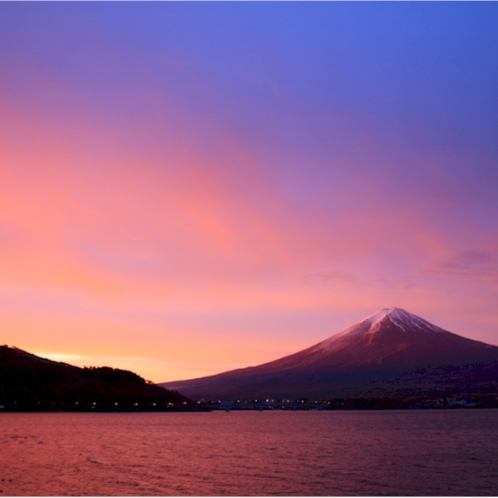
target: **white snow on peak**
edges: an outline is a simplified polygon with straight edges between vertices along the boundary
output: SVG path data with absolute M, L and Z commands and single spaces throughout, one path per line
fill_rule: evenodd
M 367 321 L 371 322 L 372 328 L 376 324 L 381 322 L 387 317 L 394 318 L 397 316 L 400 318 L 401 313 L 407 313 L 395 307 L 391 308 L 385 308 L 365 318 L 362 322 Z
M 317 352 L 322 351 L 330 351 L 351 338 L 360 336 L 373 335 L 380 330 L 381 326 L 387 321 L 395 325 L 404 332 L 418 328 L 422 331 L 430 330 L 434 332 L 445 332 L 444 330 L 402 309 L 395 307 L 390 308 L 385 308 L 370 315 L 358 323 L 314 346 L 312 350 Z
M 407 328 L 430 329 L 435 332 L 443 332 L 443 330 L 416 316 L 402 309 L 395 307 L 390 308 L 385 308 L 367 317 L 360 323 L 369 321 L 371 325 L 370 332 L 375 332 L 380 324 L 387 320 L 396 325 L 405 332 Z

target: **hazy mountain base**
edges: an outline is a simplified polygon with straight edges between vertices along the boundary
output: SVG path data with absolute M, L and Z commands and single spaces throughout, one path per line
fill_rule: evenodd
M 196 406 L 190 400 L 177 392 L 169 391 L 145 380 L 132 372 L 108 367 L 92 368 L 81 368 L 41 358 L 18 349 L 0 345 L 0 406 L 2 410 L 30 411 L 47 410 L 81 411 L 154 410 L 172 410 L 185 409 Z
M 402 373 L 371 368 L 330 374 L 323 371 L 300 371 L 298 375 L 291 372 L 269 374 L 264 377 L 257 375 L 252 377 L 246 369 L 240 371 L 240 381 L 234 390 L 237 373 L 221 374 L 210 379 L 203 379 L 198 383 L 191 381 L 185 385 L 188 396 L 195 400 L 222 400 L 277 399 L 299 399 L 303 397 L 317 399 L 344 398 L 363 396 L 450 396 L 458 394 L 471 393 L 485 394 L 498 392 L 498 361 L 491 362 L 421 368 Z
M 498 392 L 498 361 L 460 365 L 447 365 L 418 369 L 404 374 L 396 378 L 383 380 L 374 384 L 371 389 L 365 390 L 362 394 L 371 395 L 419 396 L 423 394 L 437 396 L 448 396 L 467 393 L 488 394 Z

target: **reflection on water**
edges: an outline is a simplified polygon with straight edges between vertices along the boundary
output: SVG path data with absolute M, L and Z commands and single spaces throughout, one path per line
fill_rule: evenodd
M 0 414 L 0 495 L 236 495 L 498 495 L 498 410 L 456 410 L 452 411 L 311 412 L 252 412 L 96 414 L 70 413 Z

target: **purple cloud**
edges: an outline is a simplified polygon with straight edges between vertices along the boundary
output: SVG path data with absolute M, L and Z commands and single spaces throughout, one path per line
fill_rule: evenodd
M 424 273 L 439 276 L 461 276 L 489 280 L 498 282 L 498 252 L 486 251 L 476 251 L 473 250 L 460 253 L 454 256 L 451 260 L 426 267 Z

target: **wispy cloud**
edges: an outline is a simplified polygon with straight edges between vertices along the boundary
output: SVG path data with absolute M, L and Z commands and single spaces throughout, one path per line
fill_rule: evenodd
M 425 274 L 440 276 L 461 276 L 494 281 L 498 282 L 498 252 L 492 251 L 478 251 L 472 250 L 459 253 L 446 262 L 441 262 L 428 266 L 424 270 Z

